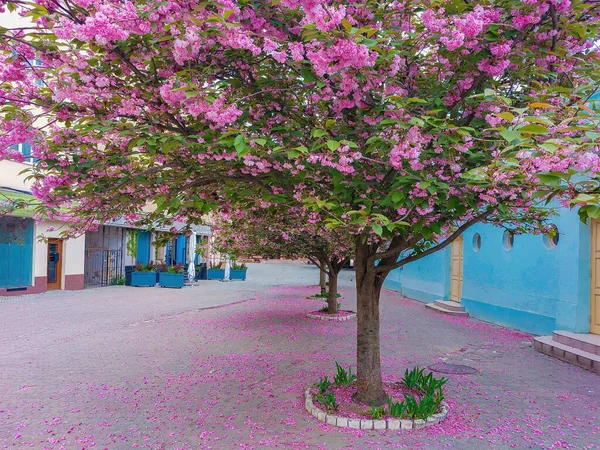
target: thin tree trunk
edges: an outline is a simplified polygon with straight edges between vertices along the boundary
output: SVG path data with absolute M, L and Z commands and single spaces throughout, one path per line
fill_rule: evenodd
M 376 274 L 373 266 L 368 266 L 369 249 L 368 244 L 364 243 L 358 238 L 356 249 L 355 269 L 356 275 L 357 303 L 357 388 L 356 401 L 368 404 L 382 405 L 386 399 L 382 383 L 380 355 L 380 332 L 379 301 L 380 293 L 383 282 L 380 275 Z
M 338 301 L 337 296 L 337 280 L 338 274 L 330 269 L 329 278 L 327 305 L 328 303 L 328 311 L 327 309 L 328 314 L 333 314 L 337 312 L 337 305 Z
M 319 283 L 322 297 L 323 295 L 324 297 L 327 293 L 326 277 L 326 273 L 324 269 L 323 268 L 323 264 L 321 261 L 320 275 L 320 279 Z

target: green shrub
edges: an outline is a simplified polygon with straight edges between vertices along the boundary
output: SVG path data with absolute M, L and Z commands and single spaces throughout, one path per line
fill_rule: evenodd
M 384 412 L 384 406 L 377 407 L 373 404 L 372 403 L 369 413 L 372 417 L 374 419 L 379 419 L 383 416 Z
M 424 419 L 438 412 L 441 403 L 444 399 L 443 386 L 449 381 L 445 378 L 435 378 L 432 373 L 424 374 L 424 369 L 416 367 L 410 371 L 407 369 L 401 383 L 403 385 L 418 392 L 419 398 L 409 394 L 404 394 L 405 402 L 394 403 L 392 399 L 388 397 L 388 413 L 394 417 L 398 417 L 404 415 L 413 419 Z
M 410 372 L 407 368 L 405 374 L 400 383 L 410 389 L 418 388 L 422 383 L 424 369 L 415 366 Z
M 319 309 L 319 312 L 327 312 L 328 310 L 328 305 L 325 305 L 323 308 Z M 341 303 L 339 302 L 337 302 L 337 308 L 338 312 L 341 306 Z
M 351 367 L 349 367 L 347 372 L 336 362 L 337 373 L 334 378 L 335 385 L 341 386 L 339 385 L 345 386 L 349 385 L 356 380 L 356 375 L 352 373 Z
M 339 409 L 339 405 L 336 400 L 334 392 L 330 392 L 326 394 L 322 393 L 318 393 L 315 397 L 315 400 L 319 403 L 323 405 L 328 411 L 335 410 Z
M 331 382 L 329 381 L 328 377 L 324 376 L 326 377 L 321 378 L 317 384 L 317 386 L 319 389 L 320 393 L 324 394 L 329 388 L 331 386 Z
M 401 418 L 403 415 L 406 409 L 406 404 L 403 402 L 394 402 L 392 397 L 388 397 L 387 407 L 387 411 L 389 415 L 395 418 Z

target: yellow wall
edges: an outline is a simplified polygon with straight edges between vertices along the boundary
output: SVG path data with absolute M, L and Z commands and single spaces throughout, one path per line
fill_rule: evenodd
M 34 272 L 35 276 L 47 276 L 47 244 L 42 238 L 61 238 L 60 232 L 64 229 L 65 224 L 60 222 L 53 221 L 51 222 L 41 222 L 36 224 L 35 233 L 34 264 L 35 265 Z M 64 287 L 65 283 L 64 277 L 67 275 L 82 275 L 84 271 L 85 243 L 85 235 L 78 236 L 80 237 L 68 239 L 63 241 L 62 269 L 62 286 Z M 47 231 L 49 227 L 53 227 L 54 231 Z
M 25 181 L 27 174 L 23 174 L 19 175 L 23 170 L 29 168 L 29 164 L 13 162 L 15 161 L 2 160 L 0 163 L 0 186 L 22 191 L 30 191 L 32 183 L 31 180 Z

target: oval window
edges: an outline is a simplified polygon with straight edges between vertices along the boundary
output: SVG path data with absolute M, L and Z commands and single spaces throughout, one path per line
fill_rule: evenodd
M 505 230 L 503 234 L 503 245 L 505 250 L 508 251 L 512 250 L 514 243 L 514 234 L 507 230 Z
M 479 233 L 475 233 L 473 236 L 472 244 L 473 248 L 473 251 L 476 253 L 480 251 L 481 247 L 481 237 Z
M 552 250 L 552 249 L 556 248 L 559 242 L 559 233 L 558 228 L 553 223 L 551 226 L 551 231 L 543 235 L 543 240 L 544 246 L 548 249 Z

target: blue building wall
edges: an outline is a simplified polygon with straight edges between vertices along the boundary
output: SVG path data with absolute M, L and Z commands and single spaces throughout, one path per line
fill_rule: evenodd
M 581 332 L 589 332 L 590 302 L 589 298 L 590 240 L 589 227 L 579 221 L 576 211 L 562 210 L 561 215 L 552 219 L 559 231 L 559 242 L 555 248 L 549 248 L 545 245 L 543 236 L 529 235 L 515 236 L 512 248 L 508 251 L 503 242 L 504 229 L 488 225 L 476 225 L 464 233 L 463 262 L 463 279 L 461 303 L 472 316 L 513 328 L 536 334 L 548 334 L 557 329 Z M 386 287 L 402 292 L 405 296 L 428 302 L 440 299 L 449 299 L 450 285 L 450 248 L 391 272 L 386 281 Z M 481 236 L 480 250 L 475 251 L 473 242 L 476 232 Z

